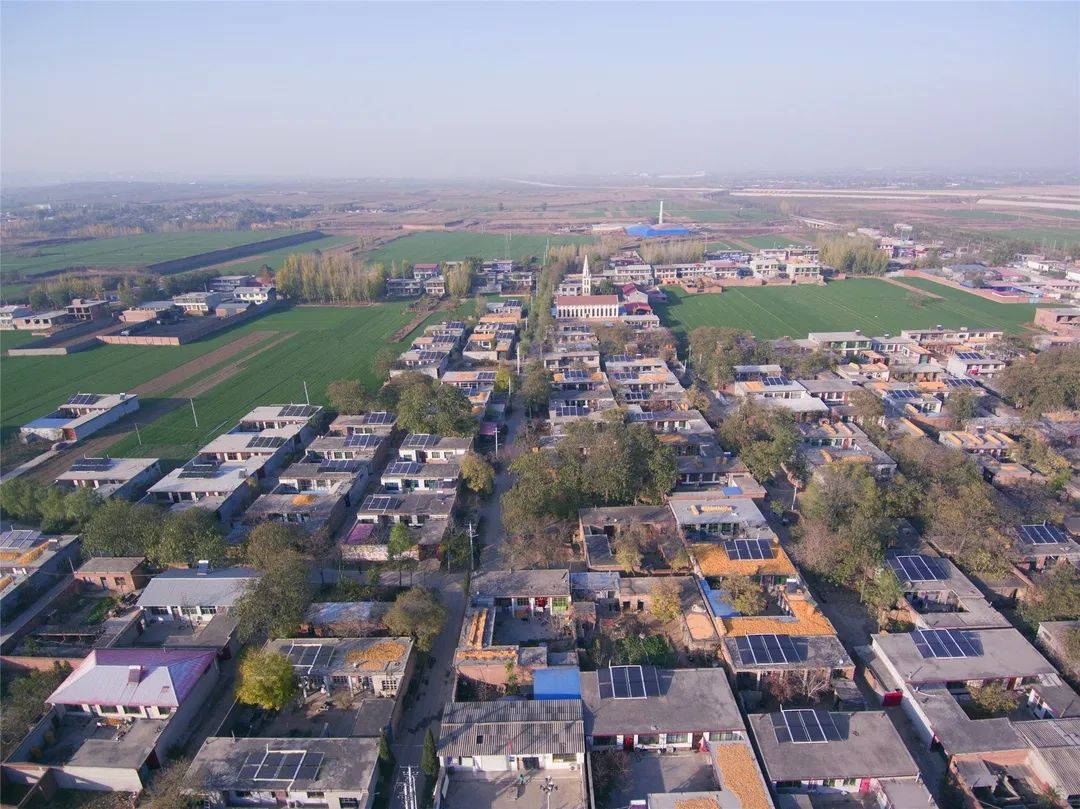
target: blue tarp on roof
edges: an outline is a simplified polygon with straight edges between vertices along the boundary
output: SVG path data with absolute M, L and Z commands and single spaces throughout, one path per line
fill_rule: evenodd
M 690 235 L 690 230 L 684 227 L 678 226 L 657 226 L 640 224 L 626 227 L 625 232 L 629 235 L 643 237 L 681 236 Z
M 703 588 L 708 602 L 714 616 L 720 618 L 736 616 L 740 614 L 724 599 L 725 594 L 719 590 L 714 590 L 709 586 L 707 582 L 703 582 Z
M 535 700 L 581 699 L 580 672 L 576 666 L 560 666 L 556 667 L 540 668 L 534 670 L 533 692 Z

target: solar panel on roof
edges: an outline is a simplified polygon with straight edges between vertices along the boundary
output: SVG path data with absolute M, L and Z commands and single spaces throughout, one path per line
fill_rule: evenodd
M 904 555 L 895 557 L 889 560 L 890 565 L 899 578 L 912 582 L 925 581 L 940 581 L 949 578 L 942 569 L 937 559 L 923 555 Z
M 772 376 L 766 377 L 762 380 L 765 386 L 780 386 L 789 385 L 790 381 L 784 376 Z
M 583 381 L 588 379 L 588 375 L 586 371 L 578 369 L 569 369 L 563 372 L 563 378 L 567 381 Z
M 1036 545 L 1065 543 L 1065 537 L 1063 532 L 1055 526 L 1042 523 L 1044 524 L 1037 524 L 1021 525 L 1019 528 L 1019 534 L 1023 542 Z
M 616 381 L 628 381 L 637 378 L 638 375 L 634 372 L 619 371 L 621 372 L 616 372 L 609 374 L 610 378 Z
M 349 448 L 363 449 L 368 448 L 375 448 L 379 446 L 383 439 L 378 436 L 367 434 L 353 434 L 346 437 L 342 446 Z
M 630 391 L 622 395 L 625 402 L 640 402 L 649 400 L 649 395 L 645 392 L 641 391 Z
M 572 405 L 560 405 L 555 408 L 555 415 L 558 417 L 583 417 L 588 414 L 588 410 L 583 407 Z
M 77 393 L 69 398 L 66 404 L 73 405 L 87 405 L 94 404 L 103 397 L 97 394 L 91 394 Z
M 104 471 L 109 469 L 112 463 L 111 459 L 107 458 L 83 458 L 74 462 L 69 469 L 69 471 Z
M 946 385 L 949 387 L 960 388 L 976 388 L 980 387 L 976 380 L 968 378 L 963 378 L 949 377 L 944 380 Z
M 279 436 L 256 436 L 249 441 L 248 448 L 254 449 L 258 448 L 275 449 L 279 448 L 285 444 L 286 439 Z
M 414 462 L 404 461 L 390 463 L 386 470 L 385 474 L 391 476 L 415 474 L 419 472 L 421 468 L 421 464 Z
M 754 665 L 796 663 L 807 660 L 807 643 L 805 639 L 773 634 L 761 634 L 735 637 L 735 639 L 740 658 L 745 665 Z
M 419 362 L 436 362 L 441 361 L 442 358 L 446 356 L 446 352 L 436 351 L 419 351 Z
M 936 630 L 916 630 L 911 633 L 913 642 L 923 658 L 956 658 L 981 656 L 982 652 L 981 643 L 973 633 L 967 631 L 943 629 Z
M 363 419 L 363 423 L 369 425 L 383 425 L 392 423 L 395 418 L 394 414 L 386 411 L 373 411 L 364 415 Z
M 325 459 L 320 462 L 317 472 L 319 474 L 337 472 L 344 472 L 351 473 L 357 471 L 361 465 L 359 461 L 348 459 Z
M 953 355 L 958 358 L 967 361 L 975 361 L 985 359 L 982 355 L 976 352 L 957 352 Z
M 414 434 L 407 436 L 403 446 L 408 448 L 425 449 L 435 445 L 439 440 L 438 436 L 431 434 Z
M 795 743 L 822 743 L 832 740 L 839 740 L 840 736 L 830 715 L 826 713 L 819 713 L 809 709 L 781 710 L 781 715 L 786 728 L 788 739 Z M 783 741 L 781 740 L 778 734 L 778 741 Z
M 769 559 L 773 557 L 771 541 L 764 539 L 740 539 L 724 541 L 724 548 L 731 560 L 758 560 Z
M 360 510 L 361 512 L 380 511 L 385 511 L 390 509 L 395 501 L 393 497 L 382 495 L 371 495 L 365 499 Z
M 902 389 L 889 392 L 889 396 L 894 399 L 903 400 L 916 398 L 920 395 L 918 391 L 911 389 Z
M 39 531 L 28 529 L 16 529 L 0 534 L 0 549 L 21 551 L 28 549 L 34 545 L 40 536 Z
M 496 378 L 496 372 L 492 371 L 482 371 L 477 373 L 476 380 L 482 383 L 494 382 Z
M 624 665 L 622 666 L 610 666 L 597 672 L 599 696 L 603 699 L 642 699 L 660 694 L 659 681 L 654 666 Z
M 308 418 L 316 412 L 317 408 L 307 405 L 285 405 L 279 410 L 278 417 L 285 418 Z

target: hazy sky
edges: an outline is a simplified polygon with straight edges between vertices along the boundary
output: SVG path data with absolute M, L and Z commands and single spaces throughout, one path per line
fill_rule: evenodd
M 207 178 L 226 176 L 514 176 L 576 173 L 941 168 L 1075 167 L 1080 161 L 1080 3 L 597 3 L 108 3 L 2 2 L 0 157 L 4 171 L 99 177 L 107 173 Z

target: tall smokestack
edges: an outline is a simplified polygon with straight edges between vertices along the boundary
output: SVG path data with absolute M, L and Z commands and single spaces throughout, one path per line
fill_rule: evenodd
M 664 221 L 664 214 L 663 210 L 664 206 L 664 201 L 661 199 L 660 204 L 658 221 L 658 225 L 663 225 Z

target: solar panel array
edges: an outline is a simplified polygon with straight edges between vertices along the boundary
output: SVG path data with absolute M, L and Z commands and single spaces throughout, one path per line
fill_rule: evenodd
M 286 655 L 294 668 L 305 669 L 309 672 L 321 662 L 326 664 L 332 656 L 332 648 L 322 644 L 294 644 L 287 649 Z
M 1028 543 L 1037 545 L 1062 543 L 1066 541 L 1064 533 L 1055 526 L 1044 524 L 1037 524 L 1021 525 L 1018 530 L 1021 540 Z
M 923 658 L 960 658 L 981 656 L 982 652 L 981 643 L 973 633 L 959 630 L 939 629 L 937 630 L 915 630 L 911 634 L 916 647 Z
M 554 412 L 556 417 L 583 417 L 588 415 L 588 409 L 584 407 L 572 405 L 557 405 Z
M 392 413 L 385 411 L 373 411 L 364 415 L 363 420 L 363 424 L 368 425 L 383 425 L 392 424 L 395 420 L 396 416 Z
M 647 401 L 650 398 L 648 393 L 641 391 L 630 391 L 622 395 L 625 402 L 631 403 Z
M 899 578 L 912 582 L 925 581 L 942 581 L 948 578 L 937 559 L 923 555 L 905 555 L 895 557 L 889 560 L 890 565 Z
M 391 462 L 385 470 L 385 475 L 393 476 L 417 474 L 421 470 L 422 466 L 420 463 L 407 461 Z
M 419 351 L 419 362 L 431 363 L 440 362 L 448 353 L 444 351 Z
M 272 449 L 278 449 L 285 444 L 286 440 L 284 437 L 276 436 L 260 436 L 253 437 L 247 447 L 253 449 L 259 448 Z
M 40 536 L 40 532 L 28 529 L 15 529 L 0 534 L 0 549 L 20 551 L 32 548 Z
M 319 474 L 336 472 L 353 473 L 357 472 L 363 464 L 359 461 L 351 459 L 325 459 L 320 462 L 317 472 Z
M 481 383 L 494 383 L 496 379 L 496 372 L 492 371 L 479 371 L 476 376 L 477 381 Z
M 948 377 L 944 381 L 947 387 L 960 388 L 976 388 L 980 387 L 977 381 L 973 379 L 967 378 Z
M 346 437 L 344 441 L 343 447 L 359 449 L 377 448 L 382 443 L 383 439 L 378 436 L 370 434 L 353 434 Z
M 563 377 L 565 381 L 583 381 L 588 379 L 588 374 L 586 371 L 579 369 L 570 369 L 563 372 Z
M 772 716 L 773 727 L 778 743 L 792 742 L 798 744 L 815 743 L 825 743 L 829 741 L 838 741 L 842 738 L 830 713 L 806 709 L 784 710 Z
M 431 434 L 424 434 L 414 433 L 408 435 L 402 445 L 404 448 L 417 449 L 426 449 L 436 445 L 439 441 L 439 436 Z
M 94 458 L 88 457 L 77 460 L 73 463 L 68 471 L 104 471 L 109 469 L 112 463 L 111 459 L 107 458 Z
M 654 667 L 635 665 L 610 666 L 610 668 L 597 671 L 599 696 L 603 699 L 643 699 L 650 696 L 659 696 L 660 692 L 658 676 Z
M 318 773 L 325 756 L 319 752 L 297 751 L 274 751 L 267 749 L 262 755 L 252 754 L 246 758 L 239 772 L 239 781 L 248 783 L 256 781 L 303 782 L 310 784 L 318 779 Z
M 184 479 L 199 479 L 215 477 L 219 471 L 220 465 L 219 461 L 214 460 L 202 462 L 193 463 L 182 469 L 178 477 Z
M 981 360 L 985 358 L 979 352 L 957 352 L 953 355 L 962 360 L 969 361 Z
M 378 512 L 387 511 L 393 508 L 396 502 L 396 498 L 384 495 L 372 495 L 365 498 L 359 512 Z
M 725 541 L 724 546 L 729 558 L 733 560 L 761 560 L 773 558 L 772 542 L 766 539 L 739 539 Z
M 610 378 L 613 380 L 622 382 L 632 380 L 637 378 L 638 374 L 634 372 L 622 371 L 609 374 Z
M 804 662 L 807 658 L 807 643 L 805 639 L 785 635 L 765 634 L 739 636 L 734 639 L 743 664 L 755 665 Z
M 284 418 L 309 418 L 317 412 L 318 408 L 307 405 L 287 405 L 282 407 L 277 416 Z
M 791 385 L 790 380 L 783 376 L 773 376 L 769 377 L 765 377 L 762 381 L 765 386 L 780 386 Z
M 79 393 L 70 397 L 66 404 L 71 405 L 88 405 L 93 404 L 100 400 L 103 396 L 96 394 L 87 394 Z
M 907 400 L 917 398 L 921 395 L 918 391 L 911 389 L 901 389 L 888 392 L 889 397 L 898 400 Z

